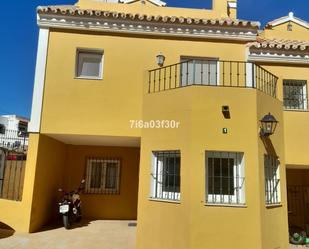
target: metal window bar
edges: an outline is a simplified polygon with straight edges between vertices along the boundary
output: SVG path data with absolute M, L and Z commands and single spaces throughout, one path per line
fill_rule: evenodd
M 285 109 L 306 110 L 307 108 L 307 81 L 305 80 L 283 80 L 283 100 Z
M 241 178 L 240 173 L 240 168 L 238 164 L 238 155 L 236 152 L 235 157 L 236 155 L 235 160 L 237 161 L 233 163 L 236 163 L 237 167 L 236 165 L 236 203 L 239 204 L 240 202 L 240 182 L 239 182 Z
M 228 152 L 206 152 L 206 170 L 207 174 L 206 191 L 206 203 L 215 204 L 244 205 L 244 198 L 241 196 L 244 192 L 244 184 L 245 178 L 241 174 L 241 161 L 242 153 Z
M 267 94 L 273 97 L 276 97 L 277 77 L 265 69 L 255 63 L 238 61 L 211 60 L 207 59 L 192 59 L 156 69 L 150 70 L 149 71 L 148 93 L 152 93 L 194 85 L 205 86 L 233 87 L 254 88 Z M 252 68 L 252 79 L 248 79 L 247 71 L 248 67 Z M 166 84 L 168 72 L 169 72 L 169 84 Z M 174 79 L 174 83 L 172 83 L 172 78 Z M 252 80 L 252 84 L 248 83 Z
M 112 195 L 116 195 L 120 194 L 120 182 L 121 160 L 118 158 L 111 158 L 107 157 L 101 158 L 94 157 L 90 157 L 86 159 L 85 181 L 86 179 L 85 188 L 85 194 L 99 194 Z
M 265 196 L 266 204 L 268 205 L 275 204 L 279 204 L 280 202 L 280 186 L 279 165 L 279 161 L 277 157 L 270 155 L 264 155 L 264 165 L 265 185 Z
M 181 158 L 180 155 L 180 151 L 153 151 L 154 160 L 153 171 L 151 174 L 151 178 L 153 185 L 153 191 L 152 198 L 159 199 L 163 199 L 176 201 L 180 201 L 180 162 Z

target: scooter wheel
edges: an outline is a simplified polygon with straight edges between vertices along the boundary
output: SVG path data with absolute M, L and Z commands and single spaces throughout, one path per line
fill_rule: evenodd
M 83 217 L 79 216 L 76 218 L 76 222 L 81 222 L 81 218 Z
M 63 224 L 65 228 L 65 229 L 69 229 L 70 227 L 69 216 L 67 215 L 63 215 Z

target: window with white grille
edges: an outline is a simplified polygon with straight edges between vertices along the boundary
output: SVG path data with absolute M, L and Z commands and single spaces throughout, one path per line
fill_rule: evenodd
M 283 80 L 283 98 L 285 110 L 286 109 L 303 110 L 307 110 L 307 81 L 305 80 Z
M 76 77 L 80 78 L 93 79 L 102 79 L 103 75 L 103 52 L 89 51 L 78 50 L 77 53 Z
M 120 164 L 120 159 L 92 158 L 88 158 L 87 161 L 86 172 L 86 176 L 85 193 L 94 194 L 119 194 Z
M 265 195 L 266 205 L 279 204 L 280 204 L 281 199 L 280 192 L 280 176 L 279 169 L 280 169 L 279 165 L 279 161 L 277 157 L 276 156 L 268 155 L 264 155 L 264 165 L 265 185 Z
M 153 153 L 153 159 L 151 177 L 151 191 L 152 189 L 151 197 L 157 199 L 163 199 L 168 200 L 179 201 L 180 199 L 180 151 L 157 151 Z
M 243 153 L 231 152 L 207 151 L 206 154 L 206 203 L 211 204 L 219 204 L 245 205 L 245 188 L 244 159 Z

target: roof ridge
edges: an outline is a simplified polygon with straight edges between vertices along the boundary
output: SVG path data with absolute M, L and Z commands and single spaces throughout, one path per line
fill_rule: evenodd
M 147 0 L 158 6 L 166 6 L 166 2 L 164 2 L 160 0 Z M 120 0 L 121 3 L 131 3 L 139 0 Z
M 273 20 L 267 23 L 265 27 L 266 28 L 276 26 L 290 21 L 298 24 L 306 28 L 309 28 L 309 22 L 300 18 L 296 17 L 295 17 L 293 12 L 288 12 L 290 13 L 286 16 L 281 17 Z

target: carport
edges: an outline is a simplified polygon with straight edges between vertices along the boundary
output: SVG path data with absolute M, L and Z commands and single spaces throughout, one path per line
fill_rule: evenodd
M 302 230 L 309 234 L 309 169 L 301 168 L 293 168 L 289 167 L 287 170 L 287 186 L 288 208 L 288 214 L 289 228 L 291 229 Z

